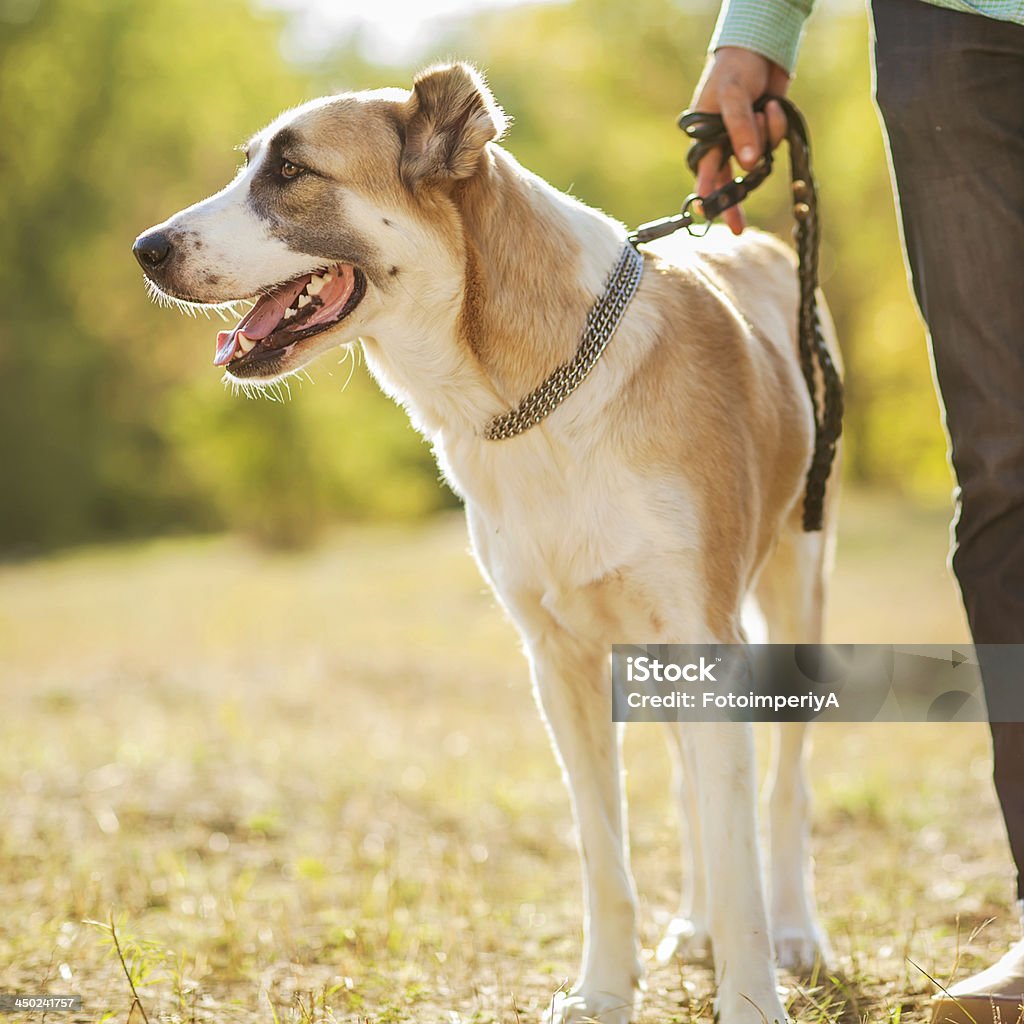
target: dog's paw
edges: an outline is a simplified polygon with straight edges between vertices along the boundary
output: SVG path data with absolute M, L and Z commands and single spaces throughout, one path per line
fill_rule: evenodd
M 557 992 L 553 997 L 549 1008 L 543 1019 L 543 1024 L 589 1024 L 593 1021 L 602 1024 L 628 1024 L 632 1020 L 635 1007 L 634 995 L 620 996 L 608 992 L 590 993 L 583 991 Z
M 689 961 L 700 962 L 709 960 L 711 956 L 710 938 L 706 926 L 701 922 L 685 917 L 675 917 L 669 924 L 663 937 L 656 948 L 656 961 L 663 965 L 678 957 Z
M 764 988 L 759 996 L 752 988 L 748 990 L 743 986 L 739 986 L 735 989 L 724 985 L 714 1002 L 714 1019 L 717 1024 L 791 1024 L 777 990 Z
M 806 976 L 829 965 L 831 954 L 827 940 L 820 928 L 811 923 L 801 926 L 781 926 L 773 929 L 773 943 L 777 967 L 793 973 Z

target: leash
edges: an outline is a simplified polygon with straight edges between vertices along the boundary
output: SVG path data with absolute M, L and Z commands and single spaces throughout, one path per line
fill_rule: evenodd
M 801 367 L 811 400 L 815 426 L 814 450 L 805 485 L 803 527 L 808 532 L 822 529 L 825 491 L 842 428 L 843 386 L 822 332 L 817 305 L 819 230 L 817 196 L 811 168 L 809 135 L 803 116 L 790 100 L 765 95 L 754 102 L 755 111 L 761 112 L 771 99 L 779 103 L 787 118 L 786 138 L 789 150 L 800 292 L 798 336 Z M 733 180 L 705 197 L 690 194 L 678 214 L 643 224 L 628 236 L 630 244 L 635 247 L 684 229 L 695 238 L 703 235 L 717 216 L 741 202 L 770 175 L 774 159 L 769 145 L 756 166 L 746 175 Z M 734 152 L 722 119 L 719 115 L 687 110 L 679 118 L 678 124 L 693 142 L 686 158 L 694 175 L 700 160 L 713 149 L 719 150 L 723 167 Z M 699 202 L 705 222 L 695 221 L 694 208 Z M 822 399 L 818 401 L 818 377 L 821 381 Z

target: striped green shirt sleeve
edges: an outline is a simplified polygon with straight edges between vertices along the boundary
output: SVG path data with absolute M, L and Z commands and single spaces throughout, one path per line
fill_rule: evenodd
M 711 53 L 724 46 L 734 46 L 760 53 L 792 74 L 805 23 L 815 0 L 724 0 L 710 46 Z M 1024 0 L 922 0 L 931 5 L 956 11 L 1024 25 Z
M 805 21 L 811 12 L 815 0 L 724 0 L 710 46 L 711 51 L 727 46 L 741 47 L 761 54 L 791 73 L 794 68 Z

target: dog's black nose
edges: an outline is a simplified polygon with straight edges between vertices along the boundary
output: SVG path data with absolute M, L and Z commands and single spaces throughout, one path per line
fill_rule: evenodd
M 172 248 L 170 240 L 166 234 L 158 231 L 140 236 L 133 245 L 133 252 L 139 263 L 145 271 L 152 271 L 157 269 L 167 260 Z

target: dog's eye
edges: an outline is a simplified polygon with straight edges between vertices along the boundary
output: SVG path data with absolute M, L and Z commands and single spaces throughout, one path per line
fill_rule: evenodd
M 286 179 L 293 179 L 304 173 L 305 168 L 295 164 L 288 160 L 283 160 L 280 169 L 281 176 Z

